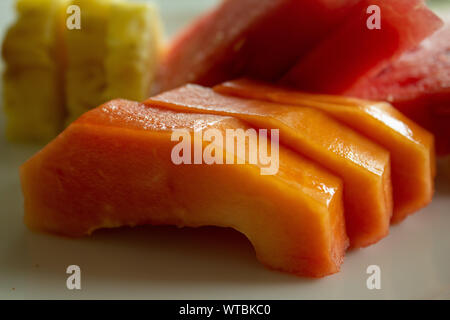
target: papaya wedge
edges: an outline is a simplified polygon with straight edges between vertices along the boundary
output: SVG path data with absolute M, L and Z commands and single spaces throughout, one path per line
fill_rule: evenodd
M 392 213 L 392 196 L 390 170 L 390 157 L 387 151 L 369 140 L 331 118 L 321 111 L 306 107 L 289 106 L 260 101 L 243 99 L 222 95 L 210 89 L 196 85 L 188 85 L 160 94 L 145 101 L 147 105 L 167 108 L 187 112 L 206 113 L 222 115 L 231 115 L 239 118 L 258 128 L 279 129 L 280 135 L 280 142 L 315 161 L 343 179 L 345 188 L 344 197 L 346 224 L 351 246 L 356 247 L 363 247 L 376 242 L 388 234 L 390 220 Z
M 318 165 L 281 146 L 279 150 L 279 169 L 276 175 L 260 175 L 260 164 L 212 165 L 175 165 L 170 154 L 177 142 L 170 138 L 175 129 L 186 129 L 191 136 L 200 129 L 215 129 L 221 132 L 231 129 L 249 130 L 249 126 L 235 118 L 212 115 L 177 113 L 173 111 L 151 108 L 139 103 L 122 100 L 115 100 L 86 113 L 72 124 L 60 135 L 21 167 L 21 179 L 25 202 L 25 222 L 31 229 L 71 236 L 84 236 L 100 228 L 142 225 L 175 225 L 181 227 L 219 226 L 233 228 L 245 234 L 254 246 L 257 256 L 266 266 L 304 276 L 321 277 L 338 271 L 348 242 L 343 214 L 342 181 Z M 235 156 L 234 150 L 224 150 Z
M 394 205 L 392 222 L 396 223 L 401 221 L 409 215 L 430 203 L 434 192 L 435 160 L 433 135 L 409 119 L 389 104 L 339 96 L 310 94 L 283 87 L 248 79 L 239 79 L 218 85 L 214 89 L 221 93 L 245 98 L 262 100 L 285 104 L 311 107 L 322 111 L 355 130 L 387 149 L 391 153 L 392 178 Z

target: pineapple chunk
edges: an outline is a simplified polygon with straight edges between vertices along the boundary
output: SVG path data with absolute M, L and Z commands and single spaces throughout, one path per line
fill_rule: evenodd
M 68 30 L 66 39 L 68 48 L 67 92 L 68 123 L 72 122 L 82 114 L 107 100 L 118 98 L 137 100 L 142 100 L 147 97 L 154 77 L 160 46 L 160 27 L 158 15 L 154 5 L 134 3 L 119 0 L 72 0 L 70 4 L 79 5 L 82 15 L 81 30 Z
M 106 74 L 104 63 L 106 52 L 106 45 L 105 40 L 107 33 L 108 14 L 112 0 L 71 0 L 69 5 L 76 5 L 80 7 L 81 13 L 81 30 L 65 30 L 65 37 L 67 48 L 66 94 L 66 99 L 69 123 L 91 108 L 104 102 L 104 93 L 106 86 Z
M 18 17 L 16 22 L 7 32 L 3 45 L 3 56 L 6 66 L 3 76 L 3 103 L 7 119 L 7 137 L 14 141 L 28 141 L 45 142 L 51 139 L 60 131 L 64 115 L 64 106 L 62 68 L 62 48 L 58 45 L 60 41 L 63 6 L 66 0 L 18 0 L 16 7 Z
M 154 77 L 161 46 L 160 31 L 160 23 L 157 10 L 153 5 L 128 2 L 124 0 L 17 0 L 18 19 L 6 35 L 3 50 L 3 54 L 7 67 L 3 77 L 4 105 L 8 120 L 7 127 L 7 135 L 13 140 L 36 141 L 48 141 L 60 132 L 65 122 L 68 124 L 85 112 L 107 100 L 118 98 L 144 100 L 148 96 Z M 81 29 L 70 30 L 66 27 L 67 9 L 71 5 L 77 5 L 81 11 Z
M 160 52 L 162 38 L 160 36 L 161 25 L 156 7 L 150 4 L 115 2 L 111 7 L 106 42 L 107 56 L 105 62 L 107 85 L 104 100 L 111 100 L 119 97 L 125 99 L 141 101 L 147 98 L 154 80 L 155 72 Z

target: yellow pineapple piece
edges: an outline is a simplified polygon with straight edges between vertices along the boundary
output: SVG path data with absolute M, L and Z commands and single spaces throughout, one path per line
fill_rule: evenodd
M 80 6 L 82 16 L 81 23 L 81 30 L 66 30 L 66 37 L 68 52 L 67 85 L 66 87 L 68 116 L 67 123 L 71 122 L 87 111 L 110 99 L 119 98 L 135 100 L 144 100 L 148 95 L 155 72 L 160 50 L 160 27 L 158 13 L 153 5 L 136 3 L 119 0 L 72 0 L 71 4 Z
M 162 44 L 161 33 L 161 25 L 156 7 L 150 4 L 137 3 L 115 2 L 111 6 L 106 43 L 106 49 L 107 55 L 105 61 L 105 66 L 107 81 L 107 87 L 104 100 L 109 100 L 117 98 L 122 98 L 132 100 L 141 101 L 148 98 L 151 86 L 153 82 Z
M 85 112 L 113 98 L 143 100 L 148 97 L 155 73 L 161 46 L 159 17 L 156 9 L 153 5 L 130 2 L 123 0 L 17 0 L 18 20 L 9 31 L 4 42 L 3 55 L 7 66 L 4 76 L 4 104 L 8 119 L 7 133 L 13 140 L 38 141 L 47 141 L 54 137 L 64 127 L 64 121 L 68 124 Z M 66 25 L 68 7 L 74 5 L 79 6 L 81 15 L 81 29 L 69 29 Z
M 104 61 L 106 54 L 106 45 L 105 40 L 107 33 L 107 28 L 110 5 L 113 0 L 71 0 L 69 5 L 76 5 L 80 7 L 81 13 L 81 29 L 66 30 L 65 37 L 67 48 L 66 92 L 66 102 L 68 114 L 68 123 L 70 123 L 83 113 L 96 106 L 104 103 L 104 92 L 106 88 L 106 73 L 104 65 Z
M 63 11 L 65 0 L 19 0 L 16 5 L 17 19 L 8 31 L 4 39 L 2 52 L 6 67 L 3 77 L 3 103 L 7 119 L 7 136 L 14 141 L 32 141 L 45 142 L 53 138 L 61 130 L 64 114 L 63 82 L 61 69 L 62 59 L 62 48 L 59 44 L 63 20 Z

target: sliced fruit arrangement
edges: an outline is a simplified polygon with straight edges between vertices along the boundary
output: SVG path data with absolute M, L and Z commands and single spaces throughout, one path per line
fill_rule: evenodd
M 432 50 L 424 44 L 408 53 L 443 24 L 428 8 L 423 0 L 227 0 L 198 19 L 172 42 L 161 64 L 157 66 L 161 46 L 159 22 L 155 7 L 118 0 L 19 0 L 19 20 L 8 33 L 2 51 L 8 66 L 4 78 L 6 106 L 11 136 L 40 138 L 53 136 L 64 123 L 71 123 L 63 132 L 22 166 L 20 172 L 25 202 L 25 222 L 31 229 L 71 236 L 87 235 L 100 228 L 143 225 L 173 225 L 181 227 L 219 226 L 233 228 L 245 234 L 254 247 L 259 260 L 269 267 L 303 276 L 322 277 L 339 271 L 346 249 L 363 247 L 377 242 L 388 234 L 390 224 L 399 222 L 431 201 L 434 189 L 435 155 L 433 135 L 402 114 L 410 115 L 438 134 L 439 148 L 445 152 L 448 136 L 448 32 L 444 30 L 428 40 L 434 45 Z M 209 128 L 223 138 L 231 130 L 242 132 L 280 131 L 279 139 L 254 136 L 265 147 L 275 144 L 279 153 L 278 170 L 271 175 L 262 175 L 261 149 L 251 147 L 253 139 L 242 139 L 246 151 L 228 147 L 225 141 L 200 140 L 200 151 L 195 143 Z M 182 156 L 194 159 L 213 147 L 216 158 L 234 159 L 234 165 L 202 162 L 193 164 L 173 162 L 173 152 L 179 141 L 172 136 L 178 129 L 182 131 L 193 151 Z M 63 24 L 66 5 L 78 5 L 82 11 L 81 30 L 67 30 Z M 368 28 L 369 7 L 381 9 L 381 29 Z M 114 100 L 90 111 L 104 101 L 117 97 L 140 101 Z M 150 91 L 166 91 L 146 100 Z M 329 94 L 336 93 L 371 99 L 367 100 Z M 423 68 L 413 72 L 413 65 L 422 63 Z
M 22 186 L 25 198 L 25 222 L 32 229 L 74 236 L 82 236 L 101 228 L 142 225 L 171 225 L 195 227 L 209 225 L 234 228 L 246 235 L 254 246 L 258 258 L 269 267 L 305 276 L 321 277 L 338 271 L 348 244 L 354 247 L 366 246 L 379 240 L 387 234 L 392 211 L 392 199 L 399 185 L 414 184 L 430 193 L 433 188 L 433 141 L 427 132 L 388 108 L 386 104 L 340 97 L 311 95 L 247 80 L 239 80 L 216 87 L 217 91 L 235 88 L 234 95 L 258 96 L 261 100 L 248 99 L 225 95 L 198 85 L 188 85 L 156 96 L 140 103 L 123 100 L 114 100 L 83 115 L 54 140 L 21 167 Z M 260 150 L 249 148 L 250 140 L 244 138 L 246 151 L 243 156 L 234 148 L 224 148 L 225 143 L 202 142 L 202 151 L 214 144 L 225 159 L 230 153 L 236 164 L 176 164 L 171 157 L 178 140 L 171 137 L 176 129 L 187 129 L 190 146 L 199 134 L 211 127 L 225 135 L 229 129 L 254 130 L 279 130 L 279 171 L 273 175 L 260 175 L 261 161 L 254 164 L 236 159 L 260 158 Z M 429 169 L 416 167 L 412 178 L 397 172 L 398 184 L 391 190 L 390 151 L 413 163 L 425 162 Z M 417 196 L 394 198 L 394 203 L 400 200 L 405 208 L 419 208 L 431 200 Z M 269 91 L 296 103 L 276 103 L 264 101 L 272 99 L 257 93 Z M 335 106 L 340 106 L 349 116 L 342 120 Z M 361 121 L 368 126 L 365 133 L 355 122 Z M 392 148 L 386 139 L 396 140 L 395 145 L 401 152 Z M 412 140 L 418 147 L 412 148 L 406 138 Z M 378 123 L 381 118 L 388 124 Z
M 59 45 L 62 35 L 62 12 L 60 6 L 66 1 L 46 0 L 20 0 L 15 4 L 18 16 L 16 21 L 6 34 L 4 39 L 2 53 L 6 66 L 3 76 L 3 106 L 8 119 L 6 129 L 7 136 L 12 140 L 19 141 L 48 141 L 60 132 L 64 116 L 64 101 L 61 68 L 61 53 L 62 49 Z
M 364 79 L 356 86 L 344 94 L 368 99 L 388 101 L 403 113 L 433 133 L 436 138 L 436 150 L 439 155 L 450 154 L 450 24 L 447 25 L 425 40 L 416 48 L 403 54 L 400 58 L 389 65 L 375 75 Z
M 322 111 L 380 145 L 390 152 L 392 167 L 392 178 L 394 202 L 393 222 L 398 222 L 404 219 L 407 215 L 416 211 L 429 203 L 433 194 L 433 181 L 435 174 L 435 166 L 433 136 L 426 130 L 419 126 L 387 103 L 370 101 L 340 96 L 309 94 L 295 90 L 258 81 L 247 79 L 239 79 L 221 84 L 214 88 L 217 92 L 240 97 L 268 101 L 290 105 L 309 107 Z
M 343 179 L 345 188 L 344 194 L 347 231 L 353 247 L 367 246 L 379 240 L 388 234 L 390 220 L 392 213 L 392 199 L 390 175 L 390 157 L 387 151 L 347 127 L 342 125 L 322 112 L 308 107 L 295 107 L 225 96 L 215 92 L 211 89 L 195 85 L 189 85 L 158 95 L 145 101 L 146 105 L 163 107 L 183 111 L 234 116 L 241 119 L 258 128 L 265 129 L 280 129 L 280 142 L 301 154 L 310 158 L 337 175 Z
M 6 70 L 3 77 L 4 107 L 6 111 L 8 136 L 13 140 L 47 142 L 61 131 L 65 124 L 69 123 L 86 111 L 108 100 L 118 97 L 139 100 L 147 98 L 156 73 L 156 65 L 159 59 L 162 44 L 160 22 L 155 5 L 114 0 L 17 0 L 18 19 L 8 32 L 3 45 L 3 56 L 6 63 Z M 74 5 L 80 8 L 81 20 L 80 29 L 69 29 L 66 24 L 67 8 Z
M 343 188 L 341 180 L 312 162 L 283 147 L 279 149 L 280 165 L 277 175 L 260 175 L 259 165 L 174 165 L 170 155 L 176 142 L 172 141 L 171 134 L 174 129 L 186 129 L 192 135 L 200 129 L 215 129 L 223 133 L 229 129 L 250 129 L 248 125 L 236 118 L 211 115 L 179 113 L 149 107 L 139 103 L 122 100 L 115 100 L 85 114 L 71 125 L 57 138 L 23 165 L 21 169 L 22 186 L 25 198 L 25 221 L 30 228 L 72 236 L 86 235 L 97 229 L 148 224 L 198 227 L 208 225 L 234 228 L 247 236 L 255 248 L 258 258 L 269 267 L 305 276 L 319 277 L 339 271 L 348 242 L 343 215 L 342 192 Z
M 209 86 L 244 75 L 270 81 L 281 81 L 301 89 L 319 92 L 340 93 L 354 85 L 365 75 L 372 74 L 400 55 L 405 50 L 413 48 L 442 25 L 442 21 L 427 8 L 423 0 L 344 0 L 340 1 L 328 0 L 228 0 L 222 2 L 217 8 L 201 17 L 176 37 L 163 61 L 159 73 L 158 89 L 163 91 L 188 83 L 194 83 Z M 369 6 L 378 6 L 382 25 L 380 29 L 369 29 L 367 23 L 372 15 L 367 13 Z

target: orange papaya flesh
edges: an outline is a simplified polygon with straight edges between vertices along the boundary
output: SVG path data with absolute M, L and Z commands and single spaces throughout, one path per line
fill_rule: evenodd
M 284 104 L 313 107 L 324 112 L 367 137 L 388 150 L 391 156 L 393 194 L 394 202 L 393 223 L 400 222 L 409 215 L 430 203 L 434 192 L 435 163 L 434 142 L 433 135 L 402 114 L 388 103 L 364 100 L 339 96 L 310 94 L 283 87 L 249 79 L 239 79 L 218 85 L 213 89 L 223 94 Z
M 218 94 L 211 89 L 195 85 L 187 85 L 180 88 L 160 94 L 145 101 L 147 105 L 167 108 L 185 112 L 204 113 L 235 116 L 258 128 L 265 129 L 279 129 L 280 135 L 280 143 L 289 147 L 318 163 L 343 179 L 345 188 L 344 193 L 344 203 L 347 231 L 352 247 L 363 247 L 376 242 L 388 234 L 389 228 L 389 223 L 392 213 L 392 196 L 390 172 L 390 157 L 387 151 L 374 143 L 319 111 L 312 108 L 281 105 L 267 102 L 237 98 Z
M 21 167 L 21 179 L 25 202 L 25 222 L 31 229 L 71 236 L 83 236 L 101 228 L 142 225 L 175 225 L 181 227 L 217 226 L 234 228 L 246 235 L 253 245 L 260 261 L 269 267 L 303 276 L 321 277 L 338 271 L 348 244 L 343 213 L 342 181 L 318 165 L 283 147 L 279 151 L 279 172 L 274 175 L 260 175 L 260 164 L 218 165 L 174 165 L 170 154 L 178 141 L 170 141 L 173 129 L 186 129 L 193 135 L 194 130 L 214 128 L 224 133 L 226 129 L 250 129 L 245 123 L 232 117 L 181 113 L 153 108 L 134 102 L 115 100 L 85 114 L 42 150 L 36 154 Z

